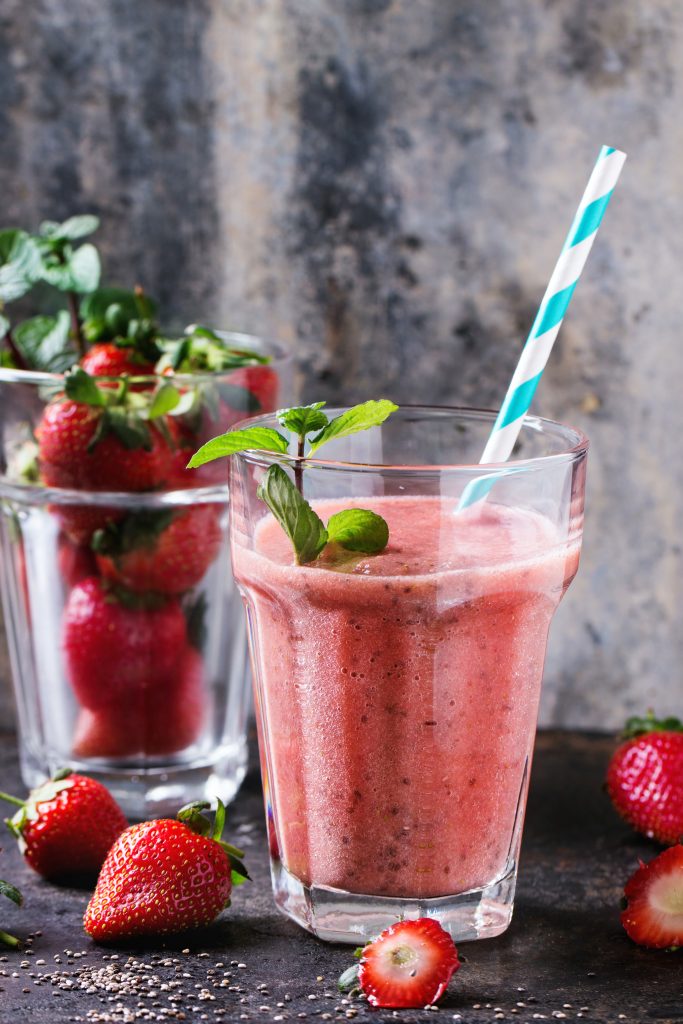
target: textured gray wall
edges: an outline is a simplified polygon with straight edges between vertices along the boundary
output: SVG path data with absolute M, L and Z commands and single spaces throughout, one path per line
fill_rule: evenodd
M 29 223 L 92 208 L 104 217 L 100 239 L 109 271 L 125 284 L 140 279 L 166 303 L 170 320 L 201 317 L 287 339 L 299 355 L 303 397 L 358 399 L 383 393 L 398 400 L 498 404 L 600 143 L 624 148 L 631 157 L 535 404 L 537 411 L 581 425 L 593 440 L 583 568 L 556 620 L 548 666 L 543 721 L 589 727 L 616 726 L 627 712 L 649 706 L 681 711 L 683 646 L 680 524 L 683 518 L 683 483 L 678 438 L 683 431 L 683 356 L 678 335 L 678 272 L 683 260 L 680 108 L 683 89 L 683 25 L 679 0 L 334 0 L 78 0 L 4 1 L 0 10 L 0 191 L 3 221 Z

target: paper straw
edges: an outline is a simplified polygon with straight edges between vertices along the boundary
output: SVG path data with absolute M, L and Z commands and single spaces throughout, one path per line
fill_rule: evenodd
M 481 458 L 480 464 L 505 462 L 511 454 L 560 328 L 581 273 L 612 195 L 627 155 L 611 147 L 603 146 L 600 152 L 522 352 L 501 408 Z M 473 480 L 465 489 L 458 505 L 461 510 L 486 497 L 503 471 Z

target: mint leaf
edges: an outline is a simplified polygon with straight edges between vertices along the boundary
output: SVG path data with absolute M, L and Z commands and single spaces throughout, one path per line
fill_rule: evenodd
M 312 439 L 309 455 L 313 454 L 323 444 L 335 438 L 345 437 L 381 424 L 398 408 L 393 402 L 386 400 L 375 401 L 371 400 L 356 406 L 346 411 L 328 423 L 316 437 Z
M 70 342 L 70 317 L 66 310 L 62 310 L 55 317 L 39 316 L 28 319 L 17 325 L 13 333 L 15 344 L 30 369 L 43 370 L 50 372 L 61 372 L 69 368 L 77 360 L 77 355 Z
M 257 491 L 257 496 L 265 502 L 289 538 L 293 546 L 298 564 L 304 564 L 315 561 L 327 542 L 328 536 L 324 524 L 301 494 L 282 467 L 275 465 L 270 467 Z
M 66 374 L 64 380 L 64 390 L 67 397 L 74 401 L 93 406 L 106 406 L 107 398 L 103 390 L 99 388 L 93 377 L 80 367 L 75 367 Z
M 140 315 L 135 293 L 119 288 L 99 288 L 81 298 L 80 307 L 80 314 L 84 319 L 95 318 L 105 318 L 108 308 L 112 305 L 117 305 L 121 307 L 126 317 L 126 321 L 136 318 Z M 146 296 L 146 301 L 151 304 L 151 300 Z
M 281 409 L 276 412 L 278 420 L 283 427 L 303 437 L 308 433 L 314 431 L 319 431 L 328 425 L 329 421 L 327 416 L 320 411 L 326 402 L 318 402 L 306 406 Z
M 98 251 L 92 244 L 86 243 L 65 258 L 65 262 L 44 262 L 41 273 L 43 280 L 62 291 L 70 291 L 80 293 L 90 292 L 96 289 L 99 283 L 101 269 Z
M 169 413 L 176 408 L 180 401 L 181 395 L 172 383 L 163 383 L 155 393 L 147 413 L 147 419 L 152 420 Z
M 328 538 L 330 542 L 336 542 L 348 550 L 371 554 L 376 554 L 384 550 L 388 542 L 389 530 L 386 521 L 379 515 L 369 510 L 359 509 L 354 508 L 338 512 L 329 519 L 327 526 Z
M 10 329 L 11 325 L 9 319 L 0 313 L 0 337 L 4 337 Z
M 341 992 L 349 992 L 358 987 L 359 983 L 359 964 L 354 964 L 342 973 L 337 982 L 338 988 Z
M 75 215 L 60 224 L 52 221 L 44 221 L 40 227 L 40 235 L 51 240 L 68 241 L 78 239 L 93 233 L 99 226 L 99 218 L 93 215 Z
M 286 453 L 288 449 L 288 440 L 275 429 L 259 427 L 252 427 L 226 433 L 210 440 L 205 444 L 193 455 L 188 464 L 188 468 L 195 468 L 221 457 L 248 450 L 276 452 L 282 454 Z
M 24 231 L 17 229 L 0 230 L 0 301 L 9 302 L 19 298 L 26 294 L 40 275 L 41 261 L 40 253 L 34 240 Z
M 4 896 L 14 902 L 18 906 L 22 906 L 23 899 L 22 895 L 17 888 L 4 880 L 0 880 L 0 895 Z

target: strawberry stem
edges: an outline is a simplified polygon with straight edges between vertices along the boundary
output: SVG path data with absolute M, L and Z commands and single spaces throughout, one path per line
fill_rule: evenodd
M 0 799 L 19 807 L 24 807 L 25 801 L 13 796 L 0 791 Z
M 4 931 L 0 929 L 0 942 L 9 947 L 15 949 L 19 948 L 21 944 L 19 939 Z

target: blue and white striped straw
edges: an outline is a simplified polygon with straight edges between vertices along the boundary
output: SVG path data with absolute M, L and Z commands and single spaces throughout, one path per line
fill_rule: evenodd
M 542 300 L 499 413 L 481 458 L 480 464 L 505 462 L 511 454 L 575 289 L 625 161 L 626 153 L 603 145 Z M 485 497 L 501 474 L 494 473 L 471 482 L 464 491 L 459 504 L 460 511 Z

